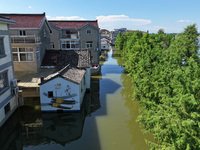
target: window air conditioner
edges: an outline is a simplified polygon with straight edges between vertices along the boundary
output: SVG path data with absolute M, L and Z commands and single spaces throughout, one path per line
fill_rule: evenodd
M 12 93 L 13 95 L 17 95 L 17 94 L 19 91 L 19 87 L 14 87 L 16 88 L 12 88 Z
M 12 88 L 17 87 L 17 79 L 13 79 L 12 81 L 11 79 L 11 86 Z

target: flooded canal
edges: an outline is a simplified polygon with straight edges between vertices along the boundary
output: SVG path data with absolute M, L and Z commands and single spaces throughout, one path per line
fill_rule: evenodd
M 78 113 L 63 113 L 59 114 L 55 113 L 48 113 L 42 114 L 40 110 L 40 100 L 37 98 L 33 98 L 25 99 L 25 106 L 17 110 L 13 115 L 0 130 L 0 150 L 77 150 L 148 150 L 149 148 L 145 143 L 145 139 L 152 139 L 152 135 L 144 135 L 141 130 L 138 123 L 135 121 L 139 113 L 139 103 L 131 101 L 131 96 L 132 94 L 130 78 L 123 72 L 123 67 L 119 65 L 120 63 L 120 57 L 117 55 L 112 55 L 112 50 L 108 54 L 108 60 L 102 63 L 100 76 L 92 76 L 91 89 L 91 93 L 86 94 L 82 110 Z

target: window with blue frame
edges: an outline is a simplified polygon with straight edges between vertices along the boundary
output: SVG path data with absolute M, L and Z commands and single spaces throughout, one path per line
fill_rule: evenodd
M 9 86 L 8 81 L 8 74 L 6 70 L 5 72 L 1 73 L 0 74 L 0 94 L 5 91 L 8 87 Z
M 0 56 L 4 56 L 5 54 L 4 42 L 4 38 L 2 37 L 0 37 Z

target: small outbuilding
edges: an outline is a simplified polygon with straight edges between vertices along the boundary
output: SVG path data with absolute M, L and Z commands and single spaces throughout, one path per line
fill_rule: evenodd
M 47 51 L 47 53 L 50 53 L 55 54 L 57 68 L 60 69 L 56 72 L 52 74 L 51 74 L 45 78 L 41 78 L 41 83 L 39 84 L 40 88 L 41 111 L 76 111 L 80 111 L 86 91 L 90 89 L 90 61 L 87 59 L 90 59 L 90 55 L 88 50 L 85 50 L 81 52 L 79 51 L 57 51 L 57 53 L 56 53 L 52 51 Z M 49 58 L 53 58 L 52 55 L 46 54 L 52 57 Z M 44 59 L 48 59 L 47 57 Z M 59 68 L 63 67 L 62 69 Z M 68 65 L 65 64 L 68 63 Z

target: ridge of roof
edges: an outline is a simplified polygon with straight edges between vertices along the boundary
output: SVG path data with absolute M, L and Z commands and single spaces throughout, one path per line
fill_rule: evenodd
M 98 28 L 99 28 L 98 21 L 99 20 L 48 20 L 49 23 L 54 27 L 61 29 L 79 29 L 89 24 L 90 24 L 95 27 Z
M 47 20 L 50 22 L 97 22 L 99 20 Z
M 0 13 L 0 16 L 45 16 L 45 12 L 43 13 L 36 13 L 32 14 L 24 13 Z

